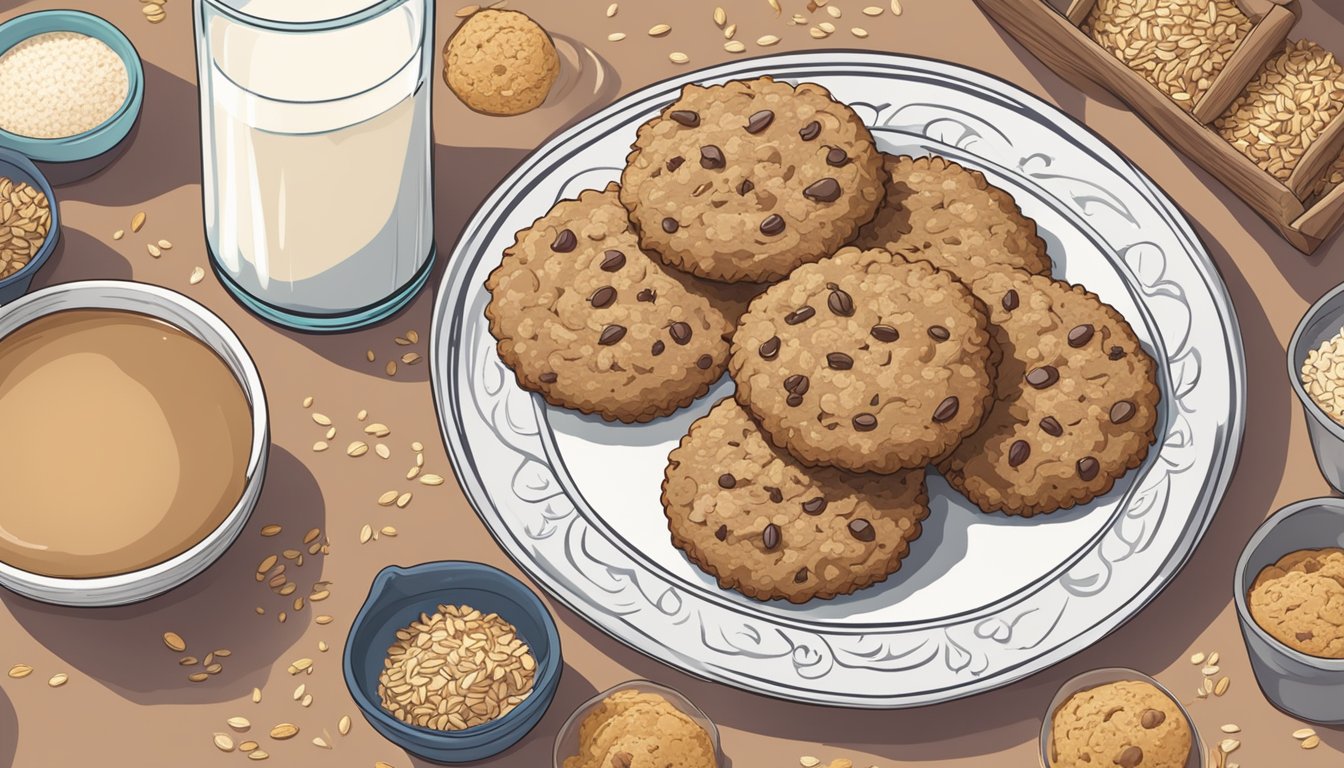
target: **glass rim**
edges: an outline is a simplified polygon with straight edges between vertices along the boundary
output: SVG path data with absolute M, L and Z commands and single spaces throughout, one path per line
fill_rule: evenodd
M 253 27 L 276 31 L 297 33 L 329 31 L 344 28 L 370 20 L 393 9 L 420 0 L 368 0 L 367 5 L 360 9 L 342 16 L 301 21 L 291 21 L 272 19 L 247 13 L 233 5 L 232 0 L 203 0 L 203 5 L 208 6 L 217 12 L 236 21 Z M 433 12 L 432 0 L 423 0 Z

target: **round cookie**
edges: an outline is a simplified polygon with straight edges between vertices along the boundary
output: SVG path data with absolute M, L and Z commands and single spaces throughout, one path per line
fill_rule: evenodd
M 861 229 L 854 245 L 865 248 L 883 248 L 907 258 L 928 261 L 970 282 L 991 268 L 1018 267 L 1034 274 L 1050 275 L 1051 261 L 1033 220 L 1024 216 L 1010 194 L 989 184 L 983 174 L 938 156 L 922 157 L 883 155 L 887 178 L 884 205 L 875 218 Z
M 829 467 L 807 468 L 768 441 L 744 408 L 728 397 L 697 422 L 670 455 L 661 496 L 674 544 L 724 589 L 735 589 L 757 600 L 782 599 L 794 603 L 846 594 L 886 579 L 899 568 L 928 513 L 923 469 L 888 475 L 850 473 Z
M 735 335 L 730 370 L 737 385 L 737 399 L 758 418 L 771 439 L 808 466 L 829 465 L 856 471 L 890 472 L 924 465 L 949 450 L 980 425 L 992 394 L 994 363 L 985 311 L 962 282 L 924 262 L 907 263 L 885 251 L 846 248 L 830 259 L 802 267 L 755 299 Z
M 1193 738 L 1190 726 L 1180 708 L 1160 689 L 1145 681 L 1119 681 L 1076 692 L 1053 713 L 1049 768 L 1185 768 L 1190 757 Z
M 1344 659 L 1344 549 L 1333 547 L 1317 550 L 1301 550 L 1286 555 L 1259 573 L 1248 595 L 1249 610 L 1257 625 L 1281 643 L 1302 653 L 1322 658 Z
M 630 768 L 715 768 L 718 760 L 713 743 L 704 729 L 687 715 L 658 694 L 627 689 L 608 696 L 588 713 L 580 724 L 579 753 L 564 759 L 563 768 L 608 768 L 623 766 Z
M 550 36 L 526 14 L 510 10 L 481 10 L 467 18 L 446 43 L 443 54 L 445 82 L 464 104 L 475 111 L 491 115 L 505 116 L 521 114 L 536 108 L 544 102 L 559 72 L 559 57 Z
M 795 86 L 766 77 L 706 87 L 687 84 L 676 102 L 641 127 L 622 176 L 622 201 L 629 210 L 645 248 L 657 253 L 667 264 L 697 275 L 726 282 L 779 280 L 801 264 L 827 257 L 854 237 L 860 225 L 872 218 L 882 199 L 881 158 L 866 127 L 849 107 L 835 101 L 823 87 L 806 83 Z
M 1154 362 L 1142 348 L 1130 326 L 1118 312 L 1081 287 L 1011 269 L 987 273 L 971 287 L 989 309 L 993 332 L 1003 355 L 997 374 L 995 401 L 983 426 L 959 445 L 938 467 L 949 482 L 985 512 L 1002 511 L 1011 515 L 1029 516 L 1081 504 L 1109 491 L 1115 480 L 1143 462 L 1153 441 L 1160 397 Z
M 725 370 L 729 349 L 728 338 L 747 301 L 741 289 L 703 281 L 673 271 L 640 250 L 612 183 L 603 191 L 587 190 L 575 200 L 563 200 L 517 237 L 485 284 L 492 298 L 485 310 L 503 362 L 515 371 L 520 387 L 541 394 L 549 403 L 625 422 L 642 422 L 668 414 L 706 393 Z

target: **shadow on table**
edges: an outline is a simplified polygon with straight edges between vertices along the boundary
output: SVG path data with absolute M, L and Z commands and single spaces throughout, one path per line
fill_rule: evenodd
M 49 259 L 34 276 L 31 291 L 69 280 L 62 267 L 67 254 L 71 255 L 85 279 L 105 279 L 128 280 L 132 278 L 133 270 L 131 263 L 115 250 L 91 235 L 75 229 L 63 229 L 57 245 Z M 96 265 L 96 269 L 91 269 L 89 265 Z
M 499 755 L 467 765 L 512 765 L 540 767 L 551 765 L 555 740 L 561 727 L 568 718 L 580 705 L 593 697 L 597 692 L 594 686 L 576 670 L 567 663 L 563 666 L 560 684 L 553 702 L 537 726 L 516 745 Z M 440 764 L 412 757 L 409 762 L 416 768 L 437 768 Z M 728 765 L 722 768 L 732 768 Z
M 18 721 L 14 706 L 0 689 L 0 768 L 12 768 L 17 749 L 18 733 Z
M 298 586 L 294 594 L 283 598 L 255 579 L 256 568 L 264 558 L 288 548 L 299 548 L 307 530 L 323 527 L 324 509 L 322 494 L 313 477 L 296 457 L 273 445 L 263 494 L 245 530 L 220 560 L 190 582 L 156 598 L 128 606 L 84 609 L 51 606 L 6 593 L 2 601 L 34 639 L 72 667 L 72 671 L 97 680 L 136 704 L 206 703 L 235 699 L 264 684 L 273 662 L 300 637 L 312 620 L 309 606 L 282 625 L 276 619 L 281 610 L 292 610 L 294 597 L 307 596 L 322 577 L 323 556 L 307 557 L 302 568 L 289 561 L 286 574 Z M 204 683 L 189 683 L 187 675 L 203 671 L 201 666 L 180 666 L 180 655 L 164 647 L 163 632 L 178 632 L 188 645 L 185 653 L 200 659 L 220 648 L 232 653 L 218 660 L 224 669 Z M 284 526 L 281 535 L 262 538 L 258 529 L 272 523 Z M 265 615 L 255 615 L 256 606 L 264 607 Z
M 281 329 L 281 333 L 338 365 L 376 377 L 409 382 L 423 382 L 429 379 L 429 339 L 435 296 L 462 228 L 494 186 L 527 153 L 521 149 L 458 147 L 437 145 L 434 149 L 436 199 L 434 217 L 437 260 L 426 286 L 407 307 L 378 325 L 355 332 L 331 335 L 307 334 Z M 419 343 L 407 346 L 398 345 L 394 340 L 413 329 L 419 334 Z M 400 358 L 409 353 L 417 353 L 422 359 L 414 365 L 406 365 Z M 387 377 L 386 366 L 389 361 L 397 361 L 396 377 Z M 374 351 L 375 360 L 371 362 L 366 358 L 369 351 Z
M 141 204 L 179 187 L 201 182 L 199 111 L 198 91 L 195 85 L 145 61 L 143 65 L 145 77 L 145 96 L 140 117 L 126 141 L 128 146 L 124 153 L 107 167 L 87 179 L 60 187 L 58 194 L 62 200 L 75 200 L 102 206 L 129 206 Z

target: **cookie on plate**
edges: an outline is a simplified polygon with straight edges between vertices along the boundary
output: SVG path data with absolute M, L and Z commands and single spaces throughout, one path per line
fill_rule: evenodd
M 1145 681 L 1123 680 L 1076 692 L 1052 714 L 1050 753 L 1050 768 L 1185 768 L 1190 757 L 1193 737 L 1189 722 L 1174 701 L 1160 689 Z
M 455 95 L 472 110 L 490 115 L 507 116 L 525 113 L 542 105 L 559 73 L 559 57 L 550 36 L 526 14 L 517 11 L 486 9 L 473 14 L 456 30 L 444 47 L 444 80 Z
M 703 277 L 729 282 L 747 281 L 766 282 L 782 278 L 799 265 L 823 258 L 850 241 L 877 210 L 883 196 L 881 157 L 868 130 L 849 106 L 836 102 L 822 86 L 806 83 L 795 86 L 766 77 L 706 87 L 686 85 L 677 101 L 640 128 L 623 174 L 621 200 L 630 211 L 645 248 L 660 255 L 667 264 Z
M 731 398 L 725 398 L 693 426 L 669 457 L 662 498 L 674 544 L 725 589 L 735 589 L 757 600 L 782 599 L 794 603 L 846 594 L 883 580 L 898 570 L 928 511 L 923 469 L 888 475 L 850 473 L 829 467 L 807 468 L 769 442 L 749 414 Z
M 1155 365 L 1121 315 L 1082 287 L 1006 269 L 985 274 L 971 286 L 990 310 L 992 327 L 1003 354 L 997 373 L 995 402 L 983 426 L 959 445 L 939 466 L 948 481 L 984 511 L 1029 516 L 1081 504 L 1109 491 L 1116 479 L 1142 463 L 1153 441 L 1160 397 Z
M 586 190 L 573 200 L 562 200 L 528 229 L 521 231 L 485 284 L 492 297 L 485 310 L 503 362 L 515 371 L 520 387 L 539 393 L 552 404 L 624 422 L 643 422 L 668 414 L 706 393 L 725 370 L 730 336 L 747 301 L 741 289 L 700 280 L 671 270 L 641 250 L 617 196 L 617 185 L 611 184 L 604 191 Z
M 1034 221 L 1023 214 L 1010 194 L 989 184 L 983 174 L 938 156 L 922 157 L 883 155 L 888 176 L 884 205 L 873 220 L 862 228 L 854 244 L 864 248 L 883 248 L 911 259 L 927 260 L 967 281 L 974 280 L 987 269 L 1006 267 L 1020 268 L 1035 274 L 1050 274 L 1051 262 Z
M 888 473 L 923 465 L 943 454 L 980 425 L 992 393 L 994 362 L 985 310 L 961 281 L 925 262 L 907 262 L 885 251 L 847 248 L 828 259 L 802 267 L 755 299 L 735 335 L 730 370 L 737 385 L 737 399 L 758 418 L 771 439 L 808 466 L 829 465 L 851 470 Z

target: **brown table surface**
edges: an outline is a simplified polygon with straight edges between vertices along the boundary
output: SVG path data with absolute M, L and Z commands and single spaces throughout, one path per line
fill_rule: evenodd
M 190 3 L 170 0 L 165 22 L 151 26 L 132 0 L 6 2 L 0 20 L 40 8 L 73 5 L 103 14 L 126 32 L 144 59 L 147 84 L 142 120 L 127 152 L 103 174 L 57 190 L 65 223 L 62 244 L 34 287 L 84 278 L 131 278 L 183 291 L 218 312 L 240 335 L 261 370 L 270 400 L 273 450 L 263 498 L 240 542 L 202 576 L 163 597 L 121 609 L 79 610 L 50 607 L 5 593 L 0 599 L 0 668 L 21 662 L 37 668 L 27 680 L 0 679 L 0 766 L 222 765 L 245 758 L 216 751 L 210 739 L 232 715 L 246 716 L 274 764 L 368 766 L 382 760 L 398 768 L 421 764 L 378 736 L 359 716 L 340 677 L 340 647 L 373 575 L 383 566 L 443 559 L 477 559 L 519 573 L 490 537 L 455 484 L 439 435 L 424 362 L 386 377 L 383 362 L 406 351 L 393 338 L 417 329 L 424 355 L 437 277 L 403 314 L 378 327 L 338 336 L 309 336 L 280 330 L 249 315 L 209 276 L 197 286 L 187 283 L 193 267 L 207 267 L 202 232 L 198 116 Z M 553 708 L 525 740 L 490 765 L 547 766 L 558 727 L 579 702 L 616 683 L 643 676 L 678 688 L 701 706 L 723 729 L 725 751 L 738 768 L 797 765 L 800 755 L 852 759 L 856 765 L 1033 766 L 1042 711 L 1062 681 L 1089 668 L 1128 665 L 1154 675 L 1189 703 L 1202 677 L 1190 654 L 1218 650 L 1232 686 L 1226 696 L 1193 702 L 1191 712 L 1206 738 L 1217 742 L 1221 723 L 1239 723 L 1243 745 L 1232 759 L 1244 766 L 1339 766 L 1344 730 L 1317 727 L 1324 743 L 1314 752 L 1300 751 L 1289 734 L 1301 725 L 1268 704 L 1255 685 L 1236 623 L 1230 584 L 1236 558 L 1253 529 L 1273 508 L 1329 490 L 1314 464 L 1303 421 L 1284 372 L 1285 343 L 1308 304 L 1343 276 L 1331 242 L 1310 258 L 1292 249 L 1246 206 L 1100 89 L 1079 90 L 1062 82 L 1000 31 L 968 0 L 904 0 L 904 15 L 866 18 L 863 0 L 833 0 L 845 13 L 832 40 L 816 41 L 786 19 L 805 3 L 785 0 L 781 19 L 764 0 L 724 2 L 744 41 L 772 32 L 783 39 L 773 50 L 861 47 L 942 58 L 992 72 L 1058 105 L 1143 167 L 1190 216 L 1227 283 L 1241 323 L 1249 376 L 1248 424 L 1239 469 L 1211 528 L 1179 577 L 1144 611 L 1106 639 L 1064 663 L 1003 689 L 956 702 L 904 711 L 855 711 L 804 706 L 763 698 L 683 675 L 612 640 L 554 601 L 567 664 Z M 589 43 L 614 72 L 611 96 L 687 70 L 666 59 L 673 50 L 688 52 L 695 67 L 729 59 L 711 17 L 713 2 L 625 0 L 615 19 L 603 15 L 609 0 L 509 0 L 555 33 Z M 570 108 L 545 108 L 518 118 L 489 118 L 468 110 L 435 78 L 436 239 L 445 255 L 479 202 L 530 149 L 577 116 Z M 318 627 L 308 607 L 281 625 L 275 616 L 285 603 L 252 578 L 257 562 L 315 526 L 329 532 L 332 552 L 297 569 L 301 595 L 318 579 L 333 581 L 330 599 L 317 605 L 335 621 Z M 231 649 L 222 673 L 203 684 L 191 684 L 160 636 L 168 629 L 182 634 L 197 657 L 215 648 Z M 404 487 L 413 439 L 425 443 L 426 469 L 450 479 L 441 487 L 414 486 L 415 498 L 405 510 L 381 508 L 374 501 L 385 489 Z M 1301 29 L 1334 51 L 1344 52 L 1344 12 L 1334 0 L 1307 0 Z M 356 438 L 358 409 L 391 427 L 392 461 L 348 458 L 339 447 Z M 310 394 L 341 430 L 326 454 L 310 450 L 322 433 L 300 404 Z M 396 526 L 400 535 L 360 546 L 357 535 L 364 524 Z M 438 4 L 438 46 L 455 27 L 455 2 Z M 300 737 L 276 743 L 264 734 L 279 721 L 300 725 Z M 315 658 L 315 673 L 294 679 L 286 669 L 297 657 Z M 144 243 L 164 237 L 175 244 L 160 260 L 149 257 Z M 290 695 L 300 681 L 314 697 L 305 710 Z M 356 721 L 350 736 L 335 736 L 337 719 L 347 713 Z M 658 21 L 673 25 L 670 36 L 654 40 L 644 33 Z M 131 235 L 128 221 L 140 209 L 149 215 L 143 232 Z M 265 523 L 284 524 L 282 536 L 264 540 L 257 530 Z M 309 742 L 326 728 L 335 750 L 326 753 Z M 54 690 L 45 681 L 59 671 L 71 678 Z M 857 24 L 871 32 L 863 41 L 846 32 Z M 254 686 L 266 692 L 261 705 L 248 698 Z M 630 35 L 620 43 L 605 40 L 614 30 Z

